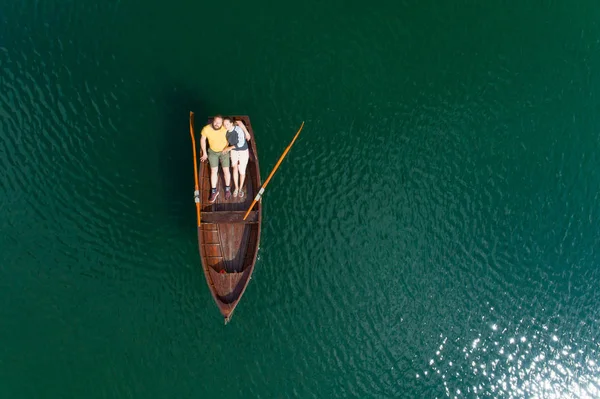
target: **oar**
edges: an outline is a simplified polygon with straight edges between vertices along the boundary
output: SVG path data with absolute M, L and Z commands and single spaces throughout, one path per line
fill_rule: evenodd
M 195 185 L 194 198 L 196 206 L 197 221 L 197 225 L 199 228 L 201 223 L 200 212 L 200 196 L 198 178 L 197 160 L 195 138 L 193 122 L 194 122 L 194 113 L 190 111 L 190 133 L 192 141 L 194 161 L 194 169 Z
M 303 126 L 304 126 L 304 122 L 302 122 L 301 126 L 291 142 L 285 150 L 279 159 L 277 163 L 266 180 L 263 184 L 255 198 L 244 216 L 243 220 L 245 220 L 251 211 L 256 202 L 260 200 L 263 194 L 266 187 L 281 163 L 293 145 L 302 130 Z

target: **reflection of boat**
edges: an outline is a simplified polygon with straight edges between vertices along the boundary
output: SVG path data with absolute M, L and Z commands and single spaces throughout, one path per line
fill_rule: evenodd
M 243 122 L 251 136 L 249 143 L 249 155 L 243 198 L 235 197 L 225 200 L 223 174 L 219 171 L 219 181 L 217 187 L 221 192 L 214 204 L 208 203 L 210 192 L 210 168 L 207 162 L 201 162 L 196 185 L 196 201 L 198 212 L 198 240 L 201 262 L 209 289 L 226 323 L 229 321 L 249 282 L 255 266 L 260 239 L 262 216 L 261 217 L 262 205 L 260 199 L 254 206 L 245 221 L 244 216 L 261 186 L 260 173 L 254 133 L 248 116 L 235 116 L 234 118 Z M 196 169 L 196 156 L 193 126 L 193 113 L 190 113 L 190 126 L 194 148 L 195 165 Z

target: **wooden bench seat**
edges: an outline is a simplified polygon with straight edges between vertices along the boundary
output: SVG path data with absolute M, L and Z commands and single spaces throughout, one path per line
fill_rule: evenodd
M 206 212 L 206 211 L 201 213 L 201 223 L 204 224 L 210 223 L 211 224 L 227 223 L 238 224 L 251 224 L 258 223 L 258 211 L 251 211 L 246 220 L 242 220 L 246 212 L 244 211 L 220 211 Z

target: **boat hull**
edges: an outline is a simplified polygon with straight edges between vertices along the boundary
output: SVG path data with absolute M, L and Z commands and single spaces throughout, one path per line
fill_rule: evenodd
M 258 200 L 246 220 L 242 220 L 244 215 L 261 186 L 260 172 L 254 133 L 248 116 L 235 116 L 236 119 L 243 121 L 251 136 L 249 147 L 250 156 L 246 172 L 246 180 L 243 188 L 245 196 L 225 200 L 225 186 L 222 168 L 219 166 L 217 190 L 221 193 L 213 204 L 208 202 L 211 187 L 210 180 L 210 167 L 208 162 L 200 162 L 199 179 L 201 222 L 198 228 L 198 241 L 201 261 L 208 287 L 226 323 L 228 322 L 245 291 L 254 270 L 259 249 L 262 217 L 262 203 Z M 232 192 L 234 187 L 232 175 L 230 184 Z

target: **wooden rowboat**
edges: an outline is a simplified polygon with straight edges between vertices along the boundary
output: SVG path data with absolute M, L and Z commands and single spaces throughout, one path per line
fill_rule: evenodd
M 220 169 L 217 188 L 221 193 L 214 204 L 208 202 L 210 191 L 210 168 L 207 162 L 201 164 L 198 172 L 194 126 L 194 114 L 190 111 L 190 133 L 193 144 L 197 227 L 200 256 L 205 276 L 209 289 L 227 325 L 251 278 L 257 258 L 260 240 L 262 217 L 262 196 L 266 187 L 295 142 L 304 126 L 303 122 L 291 142 L 284 151 L 262 186 L 254 133 L 248 116 L 237 116 L 233 118 L 243 121 L 251 137 L 249 148 L 249 162 L 247 167 L 243 199 L 235 196 L 225 201 L 224 194 L 224 178 Z M 207 121 L 212 124 L 212 117 Z M 233 187 L 233 177 L 230 185 Z
M 224 180 L 221 167 L 219 169 L 217 189 L 221 192 L 214 203 L 207 202 L 210 192 L 210 167 L 208 162 L 201 162 L 196 185 L 196 201 L 198 213 L 198 241 L 202 266 L 210 292 L 224 318 L 225 324 L 229 321 L 249 282 L 255 266 L 260 240 L 262 216 L 262 204 L 260 199 L 254 206 L 244 221 L 244 216 L 261 187 L 261 180 L 254 133 L 248 116 L 234 116 L 238 120 L 242 120 L 251 136 L 249 143 L 250 156 L 246 172 L 246 180 L 244 186 L 245 195 L 242 199 L 232 197 L 226 201 L 224 197 Z M 190 124 L 192 139 L 194 139 L 193 124 L 193 113 L 191 113 Z M 234 185 L 232 175 L 230 185 L 233 194 Z M 195 141 L 194 143 L 194 158 L 196 164 Z M 207 121 L 212 124 L 212 117 Z

